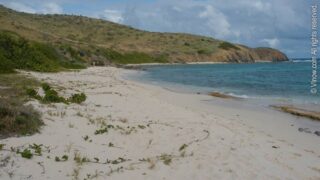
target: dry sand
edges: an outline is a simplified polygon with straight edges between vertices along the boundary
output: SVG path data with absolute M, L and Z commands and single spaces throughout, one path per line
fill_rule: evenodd
M 5 144 L 4 150 L 0 152 L 0 179 L 51 179 L 55 180 L 72 179 L 158 179 L 189 180 L 225 179 L 320 179 L 320 137 L 312 133 L 299 132 L 297 128 L 302 127 L 318 128 L 319 126 L 308 120 L 280 112 L 271 108 L 259 108 L 241 101 L 230 99 L 220 99 L 206 95 L 186 94 L 169 91 L 160 87 L 125 80 L 122 76 L 130 76 L 133 71 L 107 67 L 96 67 L 77 72 L 67 72 L 52 74 L 30 73 L 37 78 L 51 83 L 57 87 L 64 87 L 61 91 L 61 95 L 68 96 L 72 93 L 79 92 L 85 92 L 88 96 L 87 101 L 80 105 L 66 105 L 62 104 L 42 105 L 35 101 L 30 103 L 42 112 L 45 126 L 41 129 L 41 133 L 26 137 L 14 137 L 1 140 L 0 144 Z M 10 151 L 11 147 L 23 149 L 34 143 L 42 145 L 42 155 L 26 159 L 15 153 Z M 69 160 L 61 162 L 54 161 L 56 156 L 60 158 L 66 154 Z M 107 132 L 103 133 L 104 127 L 109 127 Z M 96 130 L 102 130 L 100 134 L 95 134 Z

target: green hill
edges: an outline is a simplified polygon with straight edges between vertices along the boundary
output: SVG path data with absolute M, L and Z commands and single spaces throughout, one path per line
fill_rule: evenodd
M 29 47 L 23 47 L 20 51 L 30 51 L 31 54 L 37 52 L 37 63 L 47 62 L 50 67 L 49 69 L 43 69 L 43 67 L 29 68 L 30 69 L 42 71 L 54 71 L 60 68 L 69 67 L 80 67 L 84 64 L 94 63 L 99 65 L 112 63 L 117 64 L 139 63 L 190 62 L 206 61 L 223 62 L 253 62 L 256 60 L 267 60 L 272 61 L 287 60 L 287 57 L 282 53 L 274 49 L 266 48 L 253 49 L 245 46 L 226 42 L 208 37 L 178 33 L 160 33 L 143 31 L 103 20 L 90 18 L 81 16 L 63 15 L 44 15 L 23 13 L 12 10 L 0 5 L 0 38 L 11 36 L 9 37 L 15 41 L 26 41 Z M 23 61 L 29 61 L 35 54 L 29 56 Z M 0 55 L 0 59 L 11 59 L 6 56 Z M 2 45 L 2 50 L 5 51 L 5 46 Z

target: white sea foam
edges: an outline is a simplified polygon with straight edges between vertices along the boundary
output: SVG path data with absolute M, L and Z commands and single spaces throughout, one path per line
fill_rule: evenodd
M 311 60 L 292 60 L 289 62 L 300 63 L 307 62 L 311 62 Z

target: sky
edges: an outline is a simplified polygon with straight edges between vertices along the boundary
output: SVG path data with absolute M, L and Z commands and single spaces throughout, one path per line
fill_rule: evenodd
M 319 3 L 319 0 L 53 0 L 49 1 L 41 0 L 0 0 L 0 4 L 16 10 L 30 13 L 53 14 L 68 14 L 81 15 L 103 19 L 145 30 L 160 32 L 181 32 L 209 36 L 215 38 L 246 45 L 252 47 L 270 47 L 278 49 L 284 52 L 291 58 L 310 57 L 311 17 L 311 5 Z

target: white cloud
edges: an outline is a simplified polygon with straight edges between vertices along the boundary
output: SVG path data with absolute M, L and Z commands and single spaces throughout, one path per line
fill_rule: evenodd
M 259 0 L 258 1 L 256 0 L 255 1 L 249 0 L 241 0 L 235 5 L 238 5 L 239 8 L 250 8 L 248 9 L 252 8 L 252 10 L 268 12 L 272 7 L 272 5 L 268 2 L 263 2 Z
M 118 23 L 122 23 L 123 21 L 123 17 L 121 12 L 117 10 L 115 10 L 105 9 L 102 14 L 98 15 L 101 18 L 106 19 L 113 22 Z
M 205 10 L 199 14 L 199 17 L 203 19 L 206 19 L 206 23 L 207 25 L 216 37 L 221 38 L 226 36 L 230 34 L 230 25 L 226 17 L 223 13 L 216 9 L 212 6 L 211 5 L 207 5 L 206 7 L 205 5 Z
M 31 7 L 21 3 L 15 2 L 11 2 L 7 4 L 8 7 L 15 10 L 28 13 L 36 13 L 36 10 Z
M 177 6 L 173 6 L 173 10 L 177 11 L 178 12 L 182 12 L 182 9 L 181 8 Z
M 269 45 L 269 47 L 276 48 L 279 46 L 280 42 L 277 38 L 273 38 L 271 39 L 264 39 L 260 41 L 266 43 Z
M 48 3 L 44 4 L 41 10 L 42 13 L 47 14 L 60 14 L 64 11 L 63 10 L 58 4 L 54 3 L 50 2 L 52 3 Z

